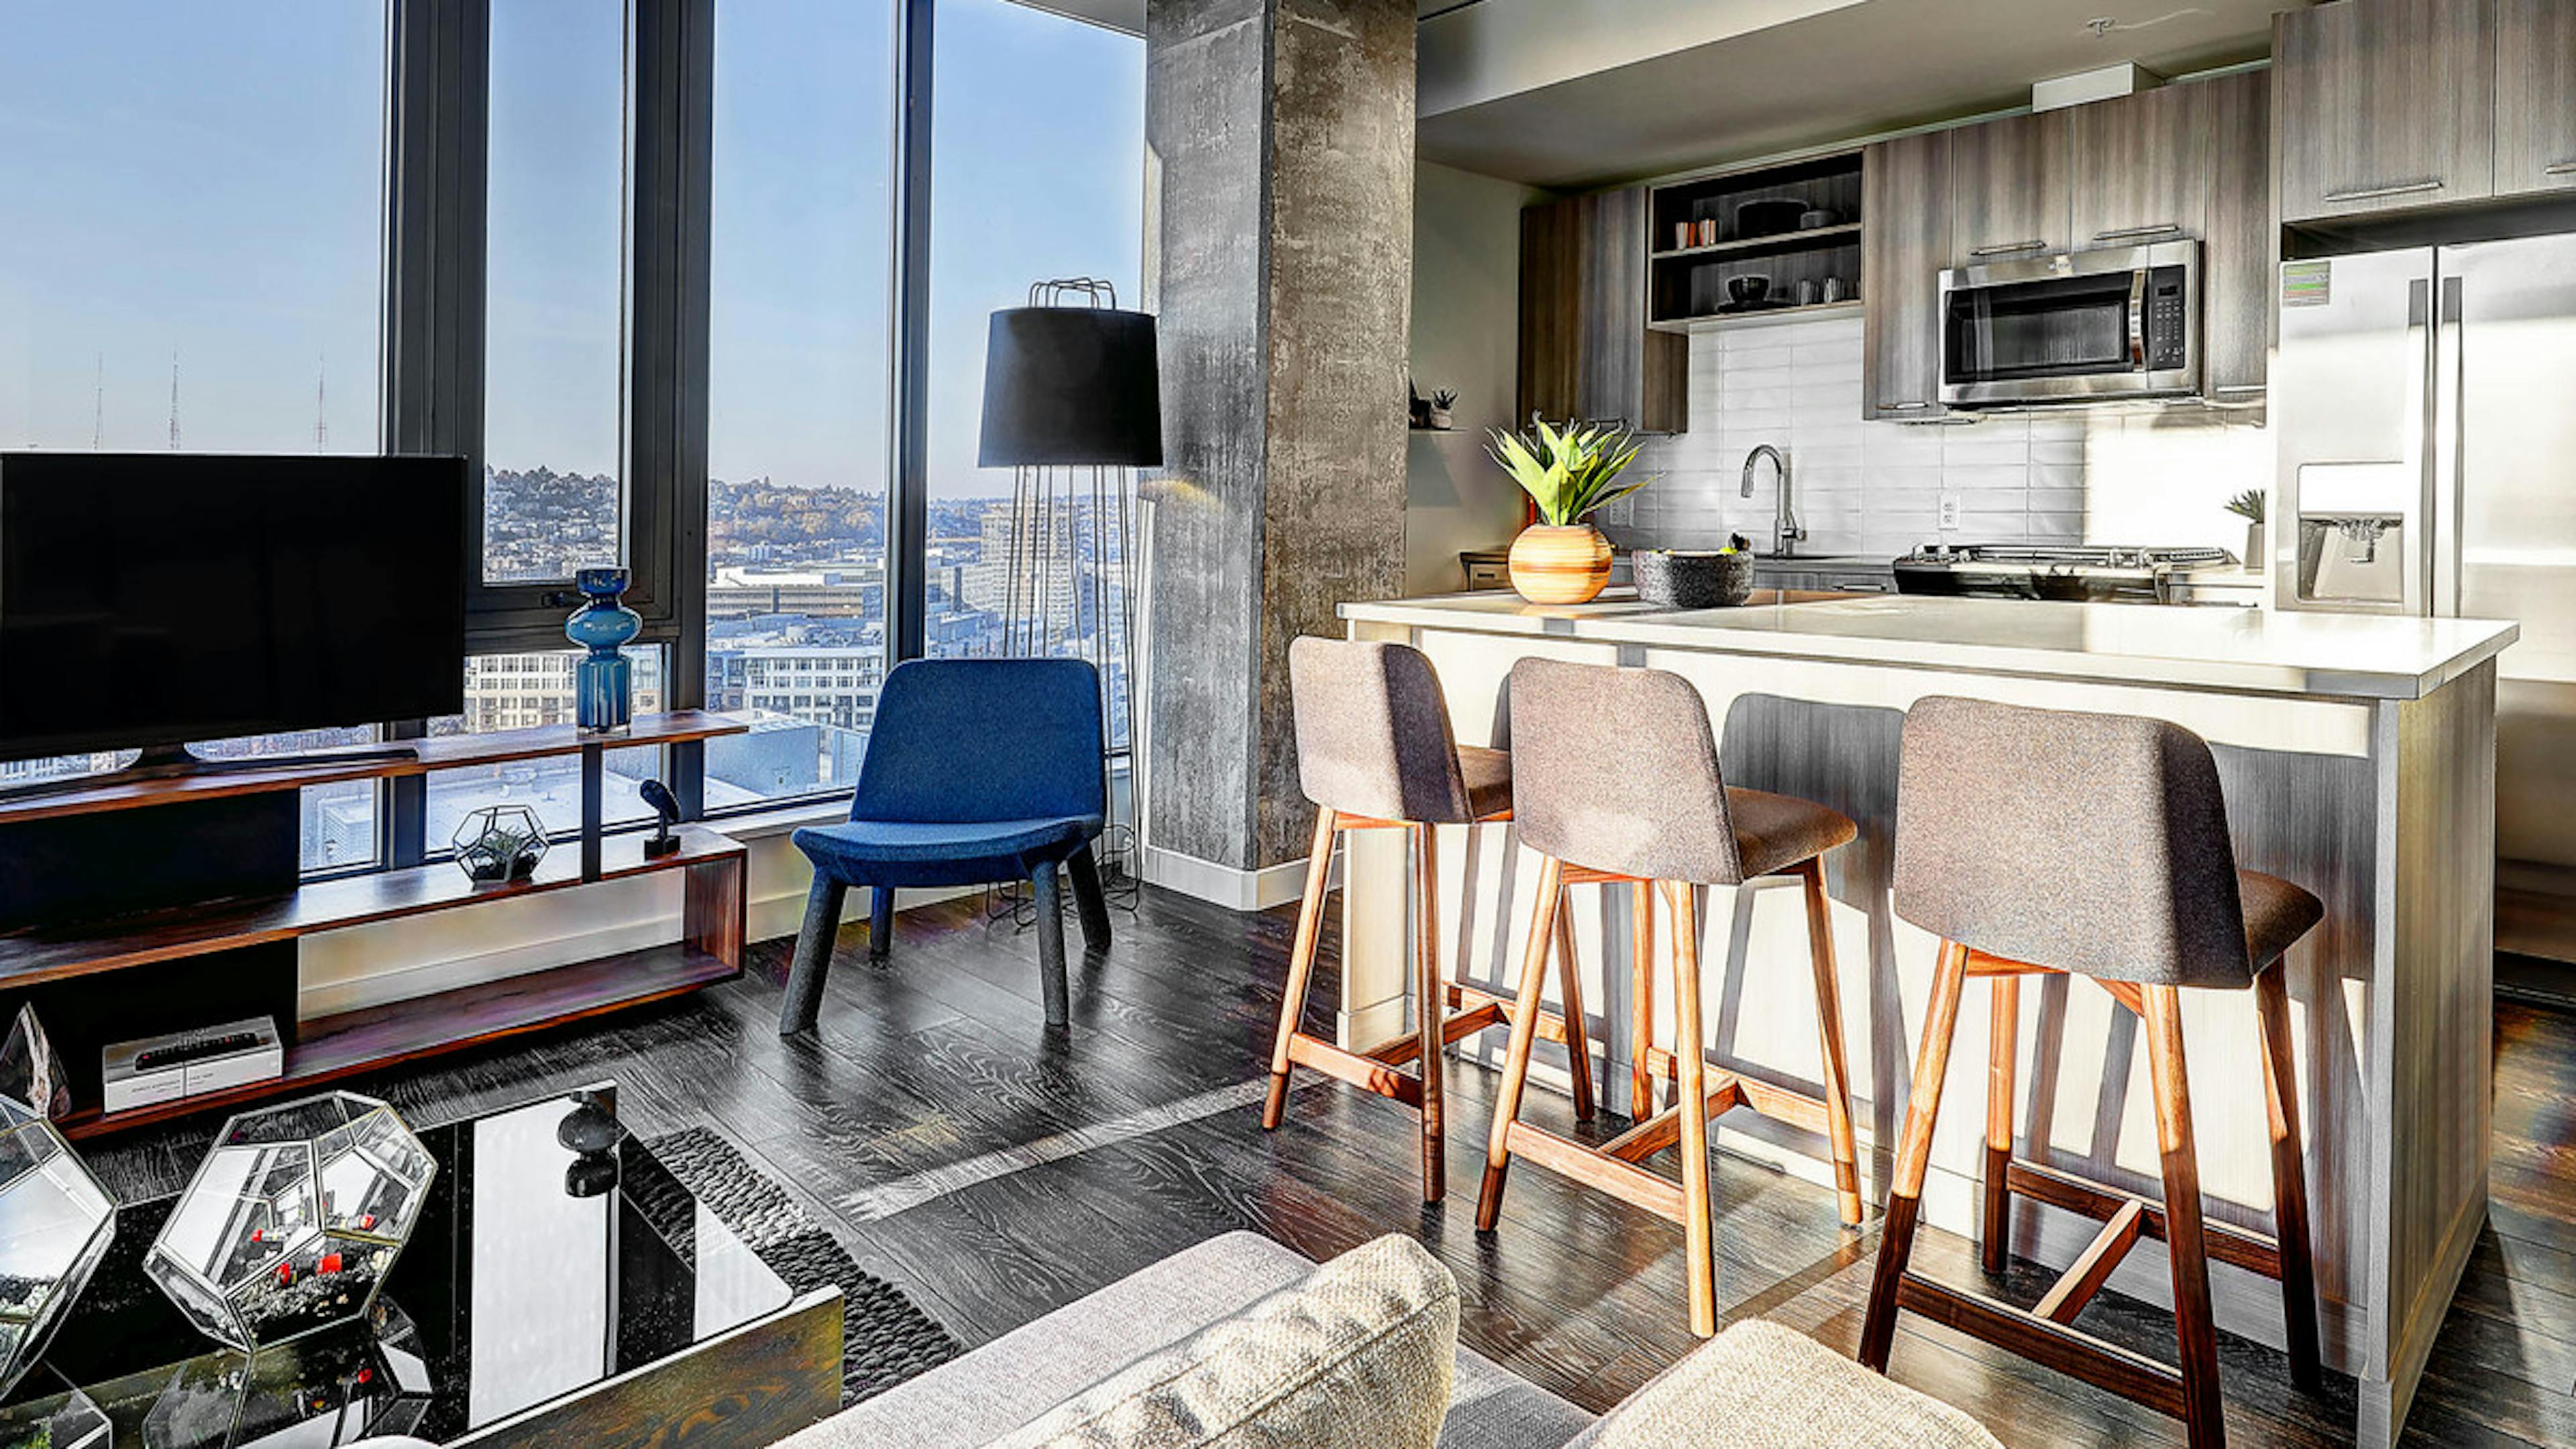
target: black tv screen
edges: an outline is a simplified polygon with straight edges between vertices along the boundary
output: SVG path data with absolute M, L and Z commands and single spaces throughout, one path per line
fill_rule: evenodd
M 461 457 L 366 457 L 0 452 L 0 760 L 456 714 L 462 709 L 469 475 Z

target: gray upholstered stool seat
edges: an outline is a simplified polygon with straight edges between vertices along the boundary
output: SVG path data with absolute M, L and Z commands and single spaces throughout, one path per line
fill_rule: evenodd
M 1275 1042 L 1263 1126 L 1275 1130 L 1284 1114 L 1292 1066 L 1303 1065 L 1415 1108 L 1420 1116 L 1425 1201 L 1439 1201 L 1445 1193 L 1443 1060 L 1447 1042 L 1507 1022 L 1511 1004 L 1446 978 L 1440 955 L 1436 826 L 1509 820 L 1512 812 L 1513 759 L 1504 749 L 1457 745 L 1435 671 L 1423 653 L 1403 644 L 1301 637 L 1289 649 L 1301 788 L 1319 810 Z M 1416 1002 L 1415 1029 L 1408 1036 L 1355 1051 L 1301 1030 L 1335 844 L 1342 831 L 1397 828 L 1406 832 L 1411 854 Z M 1592 1090 L 1583 1009 L 1569 929 L 1558 933 L 1564 1013 L 1535 1012 L 1568 1047 L 1579 1115 L 1592 1116 Z
M 2218 1236 L 2228 1260 L 2281 1281 L 2293 1378 L 2305 1387 L 2322 1380 L 2285 953 L 2324 918 L 2323 903 L 2299 885 L 2237 865 L 2215 758 L 2201 738 L 2173 723 L 2125 716 L 2040 710 L 1963 699 L 1925 698 L 1907 716 L 1901 752 L 1894 893 L 1897 915 L 1943 937 L 1858 1356 L 1883 1371 L 1899 1309 L 1911 1310 L 2183 1419 L 2193 1449 L 2213 1449 L 2225 1437 L 2206 1256 Z M 2019 977 L 2031 974 L 2087 975 L 2139 1020 L 2147 1056 L 2164 1196 L 2160 1205 L 2017 1161 L 2013 1120 Z M 1964 980 L 1974 975 L 1993 984 L 1981 1251 L 1989 1273 L 2007 1266 L 2011 1198 L 2018 1193 L 2104 1221 L 2094 1243 L 2031 1310 L 1996 1302 L 1912 1273 L 1908 1263 Z M 2179 991 L 2252 989 L 2260 1031 L 2274 1186 L 2274 1239 L 2202 1222 Z M 2181 1367 L 2174 1371 L 2075 1328 L 2082 1309 L 2141 1235 L 2167 1242 Z
M 1862 1216 L 1823 855 L 1858 836 L 1853 820 L 1822 804 L 1724 784 L 1708 710 L 1691 684 L 1669 672 L 1523 658 L 1509 680 L 1515 820 L 1522 844 L 1542 858 L 1526 957 L 1477 1218 L 1480 1232 L 1496 1228 L 1509 1162 L 1521 1156 L 1680 1222 L 1685 1232 L 1689 1321 L 1703 1337 L 1717 1328 L 1708 1167 L 1708 1122 L 1718 1112 L 1742 1106 L 1808 1131 L 1821 1127 L 1834 1156 L 1841 1219 L 1856 1228 Z M 1519 1120 L 1548 943 L 1564 931 L 1563 888 L 1573 884 L 1627 885 L 1632 916 L 1632 1129 L 1596 1147 Z M 1822 1090 L 1816 1097 L 1708 1067 L 1702 1028 L 1696 887 L 1737 885 L 1771 875 L 1795 875 L 1803 888 L 1817 1006 Z M 1674 1044 L 1668 1052 L 1653 1046 L 1653 902 L 1665 898 L 1673 954 Z M 1680 1150 L 1680 1189 L 1641 1164 L 1672 1146 Z M 1672 1078 L 1678 1087 L 1673 1107 L 1655 1111 L 1655 1081 Z

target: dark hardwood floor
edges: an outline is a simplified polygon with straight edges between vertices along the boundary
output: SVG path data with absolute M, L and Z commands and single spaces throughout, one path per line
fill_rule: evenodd
M 1681 1235 L 1662 1220 L 1536 1170 L 1514 1173 L 1500 1231 L 1480 1239 L 1472 1225 L 1494 1074 L 1451 1064 L 1450 1199 L 1435 1209 L 1419 1203 L 1413 1119 L 1396 1105 L 1306 1076 L 1279 1133 L 1258 1130 L 1259 1101 L 1292 913 L 1247 917 L 1150 891 L 1139 916 L 1117 915 L 1117 944 L 1076 964 L 1073 1031 L 1051 1038 L 1042 1027 L 1033 939 L 959 901 L 905 914 L 891 964 L 868 963 L 862 927 L 845 932 L 816 1033 L 783 1041 L 774 1031 L 788 942 L 756 945 L 747 977 L 675 1004 L 357 1083 L 434 1123 L 603 1077 L 619 1080 L 628 1125 L 645 1135 L 708 1123 L 744 1146 L 877 1272 L 899 1283 L 968 1343 L 982 1342 L 1207 1235 L 1249 1227 L 1321 1259 L 1391 1231 L 1416 1235 L 1458 1275 L 1470 1344 L 1590 1409 L 1615 1403 L 1691 1347 L 1680 1296 Z M 2412 1444 L 2576 1444 L 2576 1016 L 2500 1004 L 2493 1211 L 2407 1427 Z M 1714 1178 L 1723 1316 L 1775 1318 L 1848 1353 L 1855 1347 L 1877 1231 L 1838 1229 L 1831 1191 L 1720 1153 Z M 1894 1376 L 1973 1412 L 2009 1444 L 2181 1444 L 2175 1422 L 1909 1316 L 1894 1352 Z M 2293 1389 L 2283 1355 L 2223 1336 L 2228 1432 L 2234 1444 L 2348 1443 L 2355 1409 L 2349 1380 L 2313 1396 Z M 103 1176 L 127 1199 L 176 1190 L 215 1124 L 196 1120 L 84 1144 Z M 2085 1310 L 2084 1327 L 2171 1361 L 2170 1320 L 2108 1293 Z M 1981 1276 L 1972 1243 L 1928 1228 L 1918 1237 L 1917 1265 L 1964 1284 Z M 1335 949 L 1328 933 L 1311 1015 L 1327 1031 Z M 2020 1302 L 2035 1300 L 2048 1275 L 2023 1264 L 2000 1287 Z M 1532 1117 L 1571 1131 L 1569 1103 L 1538 1092 Z

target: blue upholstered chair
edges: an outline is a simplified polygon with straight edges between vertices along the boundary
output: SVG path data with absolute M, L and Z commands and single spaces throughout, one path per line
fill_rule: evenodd
M 870 954 L 882 961 L 891 947 L 894 889 L 1032 882 L 1037 908 L 1045 1014 L 1049 1026 L 1064 1026 L 1069 1015 L 1057 866 L 1070 868 L 1087 947 L 1106 947 L 1110 926 L 1090 843 L 1103 832 L 1105 810 L 1098 675 L 1090 662 L 1061 659 L 937 659 L 899 663 L 885 680 L 847 823 L 798 830 L 791 839 L 813 864 L 814 879 L 782 1010 L 782 1034 L 813 1026 L 847 888 L 871 889 Z

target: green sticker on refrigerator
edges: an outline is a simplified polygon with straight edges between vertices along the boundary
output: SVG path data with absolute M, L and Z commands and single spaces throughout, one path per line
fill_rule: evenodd
M 2280 269 L 2280 305 L 2285 307 L 2300 306 L 2327 306 L 2331 299 L 2331 262 L 2326 260 L 2285 262 Z

